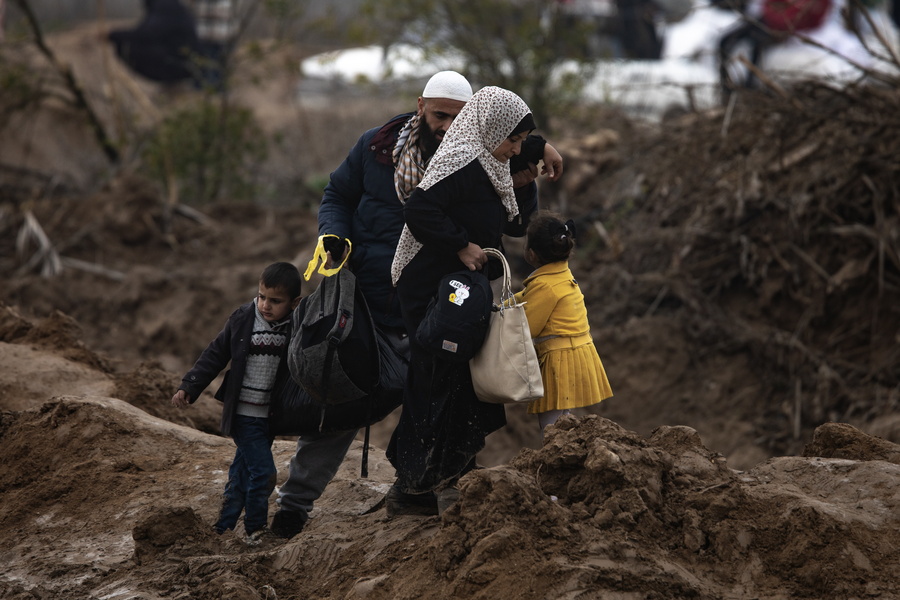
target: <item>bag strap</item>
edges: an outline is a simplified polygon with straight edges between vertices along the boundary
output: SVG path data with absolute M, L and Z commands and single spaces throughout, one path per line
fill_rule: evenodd
M 334 297 L 329 300 L 334 302 L 335 314 L 335 321 L 326 338 L 327 344 L 322 373 L 322 406 L 327 406 L 328 391 L 332 365 L 339 346 L 352 328 L 354 323 L 353 302 L 356 292 L 355 278 L 350 273 L 339 273 L 343 263 L 328 278 L 338 273 L 334 281 Z M 319 428 L 321 432 L 324 422 L 324 408 L 320 421 Z
M 368 476 L 368 460 L 370 437 L 370 425 L 366 425 L 365 427 L 363 447 L 361 461 L 361 478 L 366 479 Z M 368 412 L 371 416 L 371 403 L 369 403 L 369 408 Z
M 511 274 L 508 262 L 503 253 L 496 249 L 492 248 L 484 248 L 483 250 L 488 256 L 492 256 L 500 260 L 503 267 L 503 278 L 500 296 L 499 310 L 501 310 L 506 307 L 515 305 L 514 295 L 511 288 Z

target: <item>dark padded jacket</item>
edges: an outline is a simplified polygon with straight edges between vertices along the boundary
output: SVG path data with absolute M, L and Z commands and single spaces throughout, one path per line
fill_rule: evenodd
M 350 264 L 377 326 L 394 329 L 402 328 L 399 306 L 391 281 L 390 270 L 395 250 L 404 224 L 403 209 L 394 187 L 392 151 L 402 127 L 414 113 L 404 113 L 393 118 L 381 127 L 370 129 L 360 137 L 343 162 L 331 175 L 329 184 L 325 188 L 318 215 L 319 234 L 333 234 L 350 239 L 352 246 Z
M 215 394 L 215 398 L 223 402 L 221 429 L 223 435 L 231 435 L 232 425 L 236 412 L 247 361 L 255 318 L 255 303 L 251 301 L 241 306 L 232 313 L 221 331 L 202 353 L 192 368 L 183 378 L 179 389 L 184 390 L 190 397 L 192 404 L 217 376 L 231 363 L 230 369 L 226 374 L 223 382 Z M 285 354 L 282 358 L 278 370 L 274 389 L 278 389 L 285 384 L 284 378 L 290 377 Z M 270 404 L 270 417 L 272 409 Z

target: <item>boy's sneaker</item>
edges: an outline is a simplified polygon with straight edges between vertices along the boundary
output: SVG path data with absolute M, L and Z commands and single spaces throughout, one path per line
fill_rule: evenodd
M 282 538 L 289 539 L 300 533 L 304 527 L 308 517 L 306 513 L 297 511 L 289 511 L 282 509 L 277 511 L 273 517 L 271 527 L 271 532 L 276 536 Z
M 390 518 L 401 515 L 430 516 L 438 515 L 438 505 L 436 496 L 433 492 L 429 492 L 422 494 L 411 494 L 402 492 L 396 485 L 393 485 L 388 492 L 385 499 L 387 515 Z
M 244 540 L 246 544 L 252 546 L 256 546 L 260 544 L 264 539 L 270 535 L 270 531 L 267 527 L 263 527 L 247 534 L 245 540 Z

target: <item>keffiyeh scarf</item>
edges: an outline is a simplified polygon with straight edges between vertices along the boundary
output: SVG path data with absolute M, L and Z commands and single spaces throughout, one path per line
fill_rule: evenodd
M 422 117 L 417 114 L 410 118 L 401 130 L 392 154 L 393 162 L 395 167 L 394 174 L 394 182 L 397 195 L 401 203 L 405 203 L 423 177 L 426 167 L 419 144 L 419 125 Z

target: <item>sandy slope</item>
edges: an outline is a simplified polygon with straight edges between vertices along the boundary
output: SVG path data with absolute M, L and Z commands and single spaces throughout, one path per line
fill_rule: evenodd
M 359 478 L 360 444 L 356 443 L 302 535 L 289 541 L 270 539 L 253 548 L 232 532 L 219 537 L 210 531 L 233 448 L 228 440 L 154 417 L 125 402 L 110 397 L 61 395 L 36 408 L 3 414 L 0 435 L 5 460 L 0 467 L 0 543 L 5 569 L 0 581 L 0 598 L 385 598 L 815 598 L 819 600 L 894 596 L 896 587 L 900 469 L 900 447 L 868 436 L 848 426 L 822 426 L 815 441 L 818 455 L 843 454 L 843 458 L 783 457 L 744 472 L 731 470 L 723 457 L 707 450 L 692 428 L 665 426 L 646 439 L 600 417 L 566 418 L 539 451 L 525 450 L 508 465 L 476 471 L 462 479 L 460 502 L 442 517 L 386 519 L 382 500 L 394 474 L 379 448 L 371 448 L 369 478 Z M 277 441 L 274 449 L 281 479 L 293 449 L 293 442 Z

